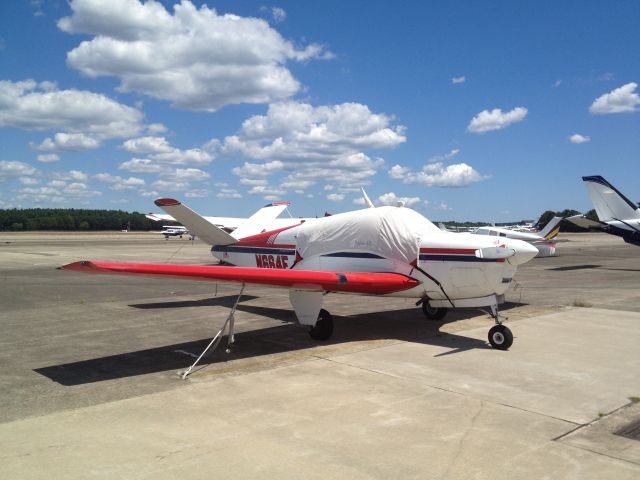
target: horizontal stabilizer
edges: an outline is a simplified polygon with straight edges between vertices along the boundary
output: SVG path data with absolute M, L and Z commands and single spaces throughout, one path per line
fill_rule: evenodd
M 259 234 L 265 231 L 270 224 L 290 205 L 289 202 L 277 202 L 265 206 L 256 212 L 232 232 L 232 236 L 237 239 L 245 238 L 251 236 Z M 292 221 L 292 225 L 296 222 Z
M 191 235 L 194 235 L 210 245 L 228 245 L 236 243 L 236 239 L 224 231 L 177 200 L 164 198 L 153 202 L 174 218 L 188 229 Z
M 601 230 L 609 225 L 605 223 L 601 222 L 592 220 L 587 218 L 583 215 L 579 215 L 568 217 L 567 216 L 566 220 L 578 226 L 586 229 L 597 230 Z
M 333 272 L 325 271 L 266 269 L 241 267 L 170 264 L 153 264 L 137 263 L 80 261 L 63 266 L 61 269 L 100 274 L 134 274 L 152 276 L 166 276 L 222 282 L 254 284 L 303 290 L 340 292 L 368 294 L 386 294 L 410 289 L 418 286 L 420 282 L 410 277 L 395 273 L 349 272 Z
M 148 213 L 150 214 L 145 214 L 145 217 L 153 221 L 177 221 L 170 215 L 164 214 Z

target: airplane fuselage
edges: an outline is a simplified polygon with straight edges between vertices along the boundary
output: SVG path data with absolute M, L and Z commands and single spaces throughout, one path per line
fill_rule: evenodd
M 495 304 L 496 298 L 506 292 L 518 266 L 536 255 L 538 251 L 528 243 L 512 239 L 444 232 L 413 210 L 394 207 L 380 207 L 310 220 L 298 225 L 242 239 L 234 245 L 214 245 L 211 251 L 216 258 L 233 265 L 256 268 L 364 272 L 393 272 L 417 279 L 422 283 L 412 289 L 394 293 L 389 295 L 413 298 L 429 298 L 432 305 L 448 307 L 457 302 L 462 306 L 482 306 Z M 516 251 L 510 258 L 487 258 L 477 252 L 502 246 Z

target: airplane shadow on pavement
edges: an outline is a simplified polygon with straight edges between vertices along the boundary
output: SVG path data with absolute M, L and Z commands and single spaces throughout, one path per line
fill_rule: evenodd
M 441 346 L 450 350 L 434 355 L 438 357 L 475 349 L 489 349 L 488 342 L 452 333 L 444 333 L 439 331 L 442 324 L 476 316 L 478 310 L 464 309 L 448 312 L 445 322 L 425 319 L 420 308 L 413 308 L 348 316 L 334 315 L 334 333 L 331 339 L 325 342 L 313 341 L 306 332 L 306 328 L 298 325 L 292 310 L 240 304 L 236 310 L 282 321 L 283 325 L 236 333 L 234 345 L 229 354 L 225 353 L 227 339 L 224 337 L 219 348 L 212 353 L 208 352 L 200 362 L 199 367 L 255 357 L 314 349 L 314 347 L 337 345 L 353 342 L 384 340 L 393 340 Z M 92 359 L 38 368 L 34 371 L 64 386 L 72 386 L 162 372 L 183 370 L 189 367 L 210 342 L 210 338 L 100 357 Z M 236 296 L 230 296 L 199 300 L 130 305 L 136 308 L 172 308 L 219 305 L 231 306 Z M 501 307 L 502 311 L 521 305 L 508 302 Z

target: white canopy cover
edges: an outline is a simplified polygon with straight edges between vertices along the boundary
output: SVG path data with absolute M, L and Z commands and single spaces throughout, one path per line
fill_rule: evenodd
M 410 263 L 416 259 L 421 239 L 440 231 L 433 223 L 415 211 L 405 207 L 379 207 L 338 214 L 326 218 L 321 222 L 311 222 L 301 225 L 297 233 L 297 250 L 303 258 L 339 252 L 367 252 L 387 258 Z

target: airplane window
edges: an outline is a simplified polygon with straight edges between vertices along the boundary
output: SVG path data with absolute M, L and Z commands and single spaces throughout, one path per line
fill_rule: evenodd
M 506 233 L 502 233 L 502 231 L 499 235 L 503 237 L 506 237 L 507 236 Z

